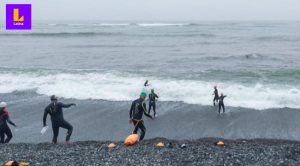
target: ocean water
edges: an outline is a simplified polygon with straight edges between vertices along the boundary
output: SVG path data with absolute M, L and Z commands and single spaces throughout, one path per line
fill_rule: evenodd
M 10 106 L 11 119 L 22 124 L 17 132 L 29 135 L 28 139 L 14 138 L 17 142 L 37 140 L 48 141 L 39 137 L 31 140 L 29 132 L 41 130 L 37 127 L 42 124 L 43 109 L 49 102 L 48 97 L 55 93 L 63 102 L 76 101 L 81 104 L 69 110 L 78 110 L 76 116 L 65 110 L 65 117 L 74 125 L 74 140 L 94 140 L 111 139 L 122 140 L 133 126 L 128 125 L 126 129 L 115 129 L 128 122 L 128 113 L 131 101 L 137 98 L 142 90 L 149 93 L 152 87 L 159 96 L 158 117 L 151 128 L 147 130 L 146 138 L 157 136 L 173 138 L 224 137 L 232 139 L 243 138 L 270 138 L 293 139 L 299 140 L 300 133 L 296 131 L 300 126 L 294 117 L 299 117 L 300 86 L 299 82 L 300 74 L 300 22 L 142 22 L 54 21 L 50 22 L 34 22 L 32 31 L 6 31 L 4 23 L 0 25 L 0 100 L 6 101 Z M 169 122 L 166 126 L 160 121 L 160 117 L 175 119 L 176 113 L 186 117 L 205 117 L 222 123 L 209 122 L 198 124 L 197 118 L 192 121 L 185 119 L 185 123 L 173 122 L 181 124 L 177 128 L 183 128 L 180 132 L 167 132 L 175 125 Z M 218 86 L 218 90 L 228 96 L 225 100 L 225 104 L 228 114 L 223 117 L 216 117 L 218 108 L 212 106 L 214 84 Z M 82 127 L 80 131 L 75 128 L 84 124 L 67 116 L 76 118 L 81 116 L 84 121 L 97 122 L 102 131 L 106 136 L 98 137 L 85 133 L 88 127 Z M 107 116 L 119 116 L 114 125 L 114 138 L 110 138 L 110 120 L 97 121 L 97 117 L 103 114 Z M 193 126 L 192 134 L 186 134 L 184 128 L 192 126 L 197 122 L 197 127 Z M 36 116 L 30 116 L 30 121 L 25 123 L 23 115 L 32 113 Z M 156 127 L 154 124 L 160 124 L 161 131 L 157 133 L 151 130 Z M 84 111 L 89 111 L 91 115 L 98 114 L 90 118 Z M 150 86 L 142 86 L 147 78 Z M 223 125 L 228 127 L 225 135 Z M 246 127 L 248 131 L 238 132 Z M 153 122 L 147 121 L 146 127 Z M 262 121 L 258 116 L 265 117 Z

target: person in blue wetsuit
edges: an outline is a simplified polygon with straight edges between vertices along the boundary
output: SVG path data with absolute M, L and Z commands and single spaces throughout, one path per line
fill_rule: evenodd
M 220 115 L 221 107 L 223 108 L 223 113 L 225 113 L 224 100 L 225 97 L 228 97 L 226 95 L 224 96 L 222 92 L 221 95 L 218 99 L 219 99 L 219 113 Z
M 72 106 L 72 105 L 76 106 L 76 104 L 75 103 L 69 104 L 65 104 L 58 102 L 57 101 L 57 97 L 54 95 L 52 95 L 50 99 L 51 100 L 51 104 L 50 104 L 46 107 L 44 111 L 43 122 L 44 126 L 48 126 L 46 124 L 46 119 L 48 114 L 50 114 L 51 118 L 53 133 L 53 138 L 52 142 L 53 144 L 57 143 L 57 139 L 60 127 L 64 128 L 68 130 L 66 137 L 65 143 L 68 144 L 73 130 L 73 128 L 71 124 L 64 120 L 62 109 L 63 108 L 68 108 Z

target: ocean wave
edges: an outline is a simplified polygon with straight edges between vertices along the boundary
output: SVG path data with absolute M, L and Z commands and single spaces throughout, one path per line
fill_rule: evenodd
M 113 26 L 111 27 L 118 26 L 128 26 L 131 24 L 117 24 L 105 23 L 102 23 L 98 24 L 91 24 L 94 26 Z
M 190 25 L 188 24 L 177 24 L 163 23 L 150 23 L 152 24 L 147 23 L 143 24 L 140 23 L 136 25 L 146 27 L 161 26 L 181 26 Z
M 55 94 L 60 97 L 82 99 L 97 99 L 113 101 L 130 101 L 137 98 L 142 90 L 149 93 L 152 88 L 158 93 L 160 101 L 176 101 L 191 104 L 212 105 L 213 94 L 213 86 L 218 85 L 219 92 L 229 96 L 225 99 L 225 105 L 235 107 L 253 108 L 259 110 L 273 108 L 282 108 L 286 107 L 293 108 L 300 108 L 298 102 L 300 99 L 300 88 L 288 86 L 281 86 L 269 84 L 262 84 L 248 85 L 239 83 L 223 82 L 209 82 L 198 80 L 189 80 L 166 78 L 148 77 L 150 78 L 142 77 L 137 74 L 115 71 L 62 71 L 42 70 L 38 69 L 34 70 L 20 71 L 16 69 L 13 72 L 8 69 L 0 72 L 1 78 L 5 78 L 0 83 L 0 93 L 10 93 L 18 91 L 24 91 L 33 90 L 38 94 L 47 95 L 49 96 Z M 145 79 L 149 79 L 150 86 L 146 87 L 143 86 Z
M 61 32 L 57 33 L 51 32 L 38 32 L 34 33 L 1 33 L 0 36 L 24 36 L 41 37 L 60 37 L 77 36 L 81 37 L 96 36 L 106 36 L 121 35 L 121 33 L 114 33 L 96 32 L 76 32 L 72 33 L 66 32 Z
M 112 27 L 116 27 L 133 26 L 150 27 L 168 26 L 211 26 L 206 24 L 190 23 L 90 23 L 86 24 L 74 23 L 69 24 L 53 23 L 49 23 L 48 26 L 97 26 Z
M 215 37 L 217 35 L 211 34 L 191 33 L 181 33 L 183 34 L 178 33 L 175 33 L 171 34 L 137 34 L 137 36 L 148 37 L 196 37 L 194 36 L 209 38 Z
M 275 35 L 273 36 L 263 36 L 254 38 L 253 40 L 258 41 L 280 41 L 278 42 L 287 41 L 293 41 L 298 42 L 299 40 L 300 39 L 296 36 L 291 37 L 291 36 L 280 35 L 276 36 Z

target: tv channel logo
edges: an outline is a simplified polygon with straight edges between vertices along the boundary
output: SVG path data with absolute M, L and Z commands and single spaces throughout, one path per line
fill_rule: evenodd
M 6 30 L 31 30 L 31 4 L 6 4 Z

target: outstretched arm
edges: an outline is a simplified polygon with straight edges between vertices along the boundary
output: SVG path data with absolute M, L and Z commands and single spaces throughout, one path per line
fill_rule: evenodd
M 15 126 L 15 124 L 10 120 L 9 115 L 4 115 L 7 116 L 7 122 L 12 125 Z
M 72 105 L 76 105 L 74 103 L 70 104 L 68 104 L 58 103 L 59 106 L 63 108 L 68 108 L 72 106 Z
M 142 106 L 143 110 L 145 115 L 146 116 L 150 118 L 152 118 L 149 114 L 146 109 L 146 105 L 143 101 Z
M 130 119 L 132 119 L 132 112 L 134 108 L 134 103 L 132 103 L 129 113 Z
M 160 98 L 156 95 L 155 93 L 155 97 Z

